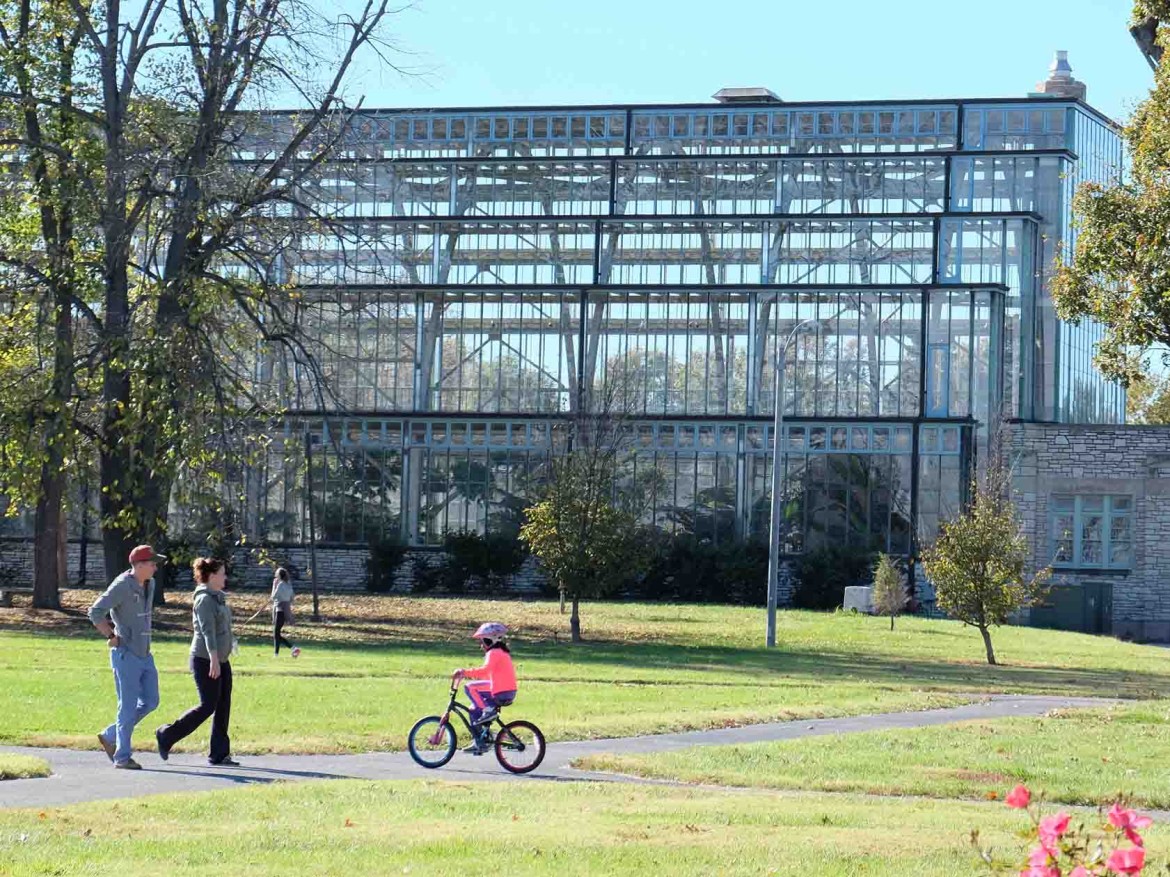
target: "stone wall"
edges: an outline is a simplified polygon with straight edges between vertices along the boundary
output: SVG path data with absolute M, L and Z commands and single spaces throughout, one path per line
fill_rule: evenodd
M 231 587 L 266 588 L 271 586 L 274 564 L 290 568 L 296 582 L 304 586 L 309 586 L 310 552 L 308 547 L 294 546 L 266 549 L 270 561 L 262 564 L 255 553 L 245 550 L 236 552 L 232 560 Z M 366 562 L 369 555 L 366 547 L 317 547 L 318 584 L 322 591 L 364 591 L 366 583 Z M 10 539 L 0 542 L 0 565 L 10 568 L 22 584 L 32 584 L 33 542 L 25 539 Z M 438 550 L 409 550 L 395 572 L 395 593 L 409 593 L 418 564 L 432 566 L 440 562 L 442 555 Z M 539 592 L 544 583 L 544 578 L 534 558 L 528 557 L 521 569 L 504 583 L 503 590 L 514 595 L 531 595 Z M 91 541 L 86 546 L 86 587 L 101 588 L 106 584 L 103 549 L 100 542 Z M 67 547 L 68 581 L 74 585 L 80 581 L 81 542 L 70 542 Z M 187 566 L 179 572 L 176 588 L 192 588 L 192 573 Z
M 1112 588 L 1112 629 L 1116 635 L 1146 641 L 1170 641 L 1170 427 L 1021 424 L 1010 425 L 1007 440 L 1018 504 L 1026 532 L 1033 545 L 1033 562 L 1036 569 L 1050 564 L 1055 550 L 1049 525 L 1049 499 L 1054 493 L 1131 495 L 1134 500 L 1133 524 L 1134 554 L 1132 569 L 1113 571 L 1057 571 L 1052 584 L 1062 586 L 1108 583 Z

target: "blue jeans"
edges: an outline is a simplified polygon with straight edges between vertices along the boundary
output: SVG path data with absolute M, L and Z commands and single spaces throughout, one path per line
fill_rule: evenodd
M 110 651 L 110 658 L 118 701 L 117 721 L 106 728 L 102 735 L 107 741 L 116 741 L 115 762 L 124 762 L 132 757 L 131 736 L 136 725 L 159 705 L 158 677 L 153 657 L 139 658 L 128 649 L 120 647 Z

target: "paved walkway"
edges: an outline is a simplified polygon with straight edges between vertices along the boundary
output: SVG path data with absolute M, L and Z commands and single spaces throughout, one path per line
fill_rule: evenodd
M 658 735 L 550 744 L 543 765 L 531 775 L 516 778 L 504 772 L 491 754 L 479 758 L 460 753 L 445 767 L 433 772 L 417 766 L 406 753 L 373 753 L 357 755 L 240 756 L 240 768 L 210 767 L 202 757 L 177 753 L 164 763 L 150 750 L 137 754 L 145 769 L 135 772 L 114 770 L 102 752 L 0 746 L 0 752 L 34 755 L 49 760 L 54 772 L 50 778 L 0 781 L 0 807 L 48 807 L 86 801 L 176 792 L 215 790 L 257 783 L 329 779 L 412 779 L 554 781 L 595 780 L 636 781 L 630 778 L 576 771 L 568 763 L 582 755 L 600 753 L 640 754 L 669 751 L 693 746 L 759 742 L 890 729 L 924 727 L 971 720 L 1041 715 L 1053 709 L 1101 707 L 1116 702 L 1108 699 L 1026 696 L 995 696 L 983 701 L 953 708 L 817 720 L 807 720 Z M 150 740 L 149 730 L 139 738 Z

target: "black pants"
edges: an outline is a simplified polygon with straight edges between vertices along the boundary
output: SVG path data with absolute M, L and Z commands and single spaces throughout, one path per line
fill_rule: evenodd
M 292 648 L 293 644 L 281 634 L 286 622 L 286 614 L 283 609 L 279 609 L 273 614 L 274 620 L 274 631 L 273 635 L 275 651 L 278 655 L 282 644 L 288 648 Z
M 200 699 L 199 705 L 189 710 L 173 723 L 160 729 L 160 736 L 168 748 L 173 746 L 199 728 L 210 716 L 214 715 L 211 733 L 209 760 L 217 763 L 231 754 L 228 732 L 231 708 L 232 676 L 230 662 L 221 661 L 219 679 L 210 678 L 210 659 L 191 656 L 190 666 Z

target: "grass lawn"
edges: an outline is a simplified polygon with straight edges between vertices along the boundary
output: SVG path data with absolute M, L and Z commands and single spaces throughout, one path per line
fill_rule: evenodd
M 696 747 L 649 757 L 604 755 L 579 759 L 576 766 L 658 778 L 741 787 L 857 792 L 888 795 L 921 795 L 948 798 L 1001 796 L 1019 781 L 1055 802 L 1096 805 L 1125 793 L 1137 806 L 1170 809 L 1170 701 L 1158 701 L 1094 711 L 1060 711 L 1043 718 L 1015 718 L 926 728 L 811 738 L 804 740 L 715 747 Z
M 305 650 L 300 659 L 272 656 L 265 639 L 265 614 L 246 628 L 241 624 L 264 600 L 254 591 L 230 596 L 245 645 L 233 662 L 236 680 L 232 735 L 235 752 L 327 752 L 400 749 L 414 719 L 441 709 L 451 668 L 479 663 L 478 650 L 468 636 L 481 619 L 500 619 L 514 628 L 521 695 L 511 714 L 538 722 L 551 739 L 598 737 L 950 705 L 986 692 L 1011 692 L 1170 697 L 1170 651 L 1062 632 L 1007 627 L 994 635 L 1003 667 L 985 666 L 978 634 L 952 622 L 904 618 L 892 634 L 885 619 L 839 614 L 783 612 L 778 624 L 780 649 L 762 649 L 764 613 L 759 609 L 696 605 L 588 604 L 582 608 L 587 644 L 566 645 L 567 620 L 552 602 L 340 596 L 322 598 L 323 625 L 307 625 L 308 599 L 297 602 L 302 622 L 290 634 Z M 0 742 L 91 747 L 95 730 L 113 718 L 114 695 L 103 644 L 77 610 L 93 601 L 94 592 L 66 592 L 71 613 L 38 613 L 23 609 L 0 610 L 0 688 L 6 719 L 0 726 Z M 194 702 L 194 687 L 186 671 L 189 595 L 183 594 L 157 615 L 156 661 L 161 675 L 162 706 L 147 727 L 171 720 Z M 189 746 L 205 745 L 202 732 Z
M 494 868 L 512 874 L 770 874 L 806 877 L 922 877 L 979 872 L 966 835 L 979 826 L 985 841 L 1016 851 L 1011 832 L 1026 825 L 1026 818 L 1001 806 L 941 803 L 921 800 L 870 802 L 854 797 L 711 792 L 707 790 L 580 783 L 366 783 L 337 781 L 88 804 L 44 811 L 0 811 L 0 873 L 17 877 L 40 875 L 118 874 L 122 877 L 154 877 L 162 862 L 173 877 L 220 877 L 226 870 L 251 876 L 396 874 L 464 875 Z M 1170 830 L 1158 825 L 1147 833 L 1152 856 L 1165 847 Z
M 39 758 L 20 755 L 12 755 L 0 753 L 0 780 L 19 779 L 50 776 L 51 771 L 49 763 Z

